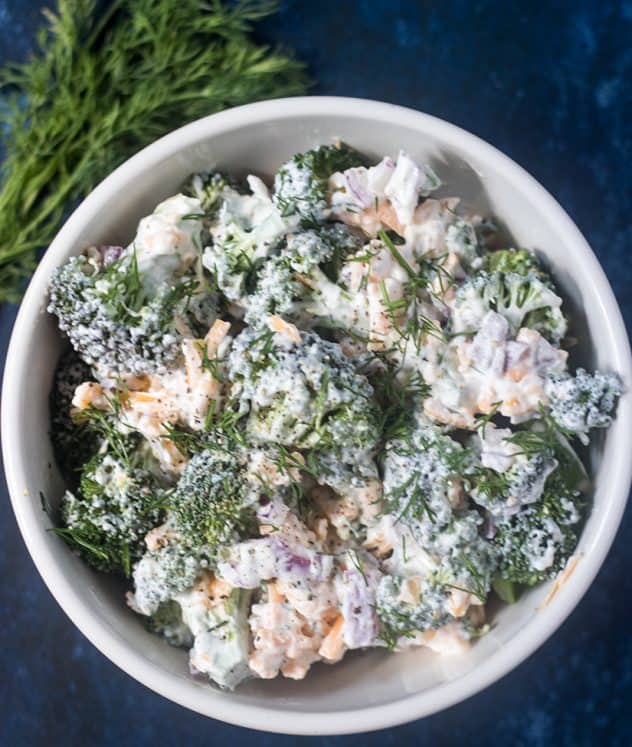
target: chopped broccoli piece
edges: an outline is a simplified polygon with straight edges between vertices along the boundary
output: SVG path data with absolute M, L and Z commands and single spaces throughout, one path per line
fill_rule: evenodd
M 216 217 L 218 211 L 222 203 L 223 194 L 226 190 L 241 191 L 237 182 L 229 175 L 219 172 L 208 172 L 204 171 L 192 175 L 184 185 L 182 191 L 185 195 L 197 198 L 199 200 L 206 217 Z
M 512 582 L 497 576 L 492 582 L 492 587 L 493 589 L 501 600 L 508 604 L 513 604 L 517 602 L 520 596 L 520 586 Z
M 560 309 L 561 299 L 533 271 L 526 274 L 493 272 L 489 273 L 484 271 L 477 274 L 459 286 L 452 304 L 452 332 L 456 334 L 468 333 L 473 334 L 480 326 L 483 319 L 488 311 L 492 310 L 506 318 L 515 334 L 521 326 L 528 327 L 539 332 L 550 341 L 556 344 L 560 342 L 566 333 L 567 323 Z
M 181 336 L 176 330 L 175 317 L 186 315 L 191 298 L 198 289 L 198 281 L 190 277 L 175 278 L 160 284 L 156 290 L 144 288 L 145 275 L 139 271 L 135 251 L 128 252 L 107 266 L 94 256 L 73 257 L 55 271 L 51 280 L 49 311 L 57 316 L 60 329 L 67 334 L 73 347 L 87 364 L 102 366 L 107 372 L 141 374 L 151 372 L 165 372 L 179 355 Z
M 526 249 L 501 249 L 484 255 L 483 269 L 490 273 L 498 272 L 505 273 L 512 273 L 524 276 L 535 274 L 544 279 L 539 260 L 533 252 Z
M 563 568 L 577 544 L 578 534 L 577 525 L 581 519 L 579 493 L 566 487 L 561 480 L 551 480 L 540 500 L 522 509 L 515 515 L 500 522 L 493 540 L 498 556 L 498 574 L 501 579 L 518 584 L 532 586 L 553 576 Z
M 376 607 L 380 625 L 380 638 L 393 649 L 400 637 L 410 637 L 415 633 L 438 628 L 448 622 L 450 616 L 445 607 L 446 589 L 433 574 L 423 579 L 420 585 L 417 603 L 402 600 L 402 588 L 406 582 L 405 578 L 394 576 L 384 576 L 379 582 L 376 593 Z
M 274 185 L 274 201 L 283 217 L 297 215 L 308 224 L 319 223 L 325 219 L 327 207 L 327 187 L 328 179 L 333 173 L 364 164 L 364 159 L 354 150 L 343 144 L 339 147 L 329 146 L 322 146 L 295 156 L 281 167 L 275 178 Z
M 295 321 L 302 327 L 320 327 L 344 330 L 360 338 L 368 337 L 368 308 L 365 294 L 348 292 L 340 270 L 345 268 L 344 260 L 350 255 L 362 251 L 361 241 L 352 233 L 338 224 L 320 226 L 319 231 L 307 230 L 289 237 L 287 245 L 278 256 L 271 259 L 261 271 L 257 290 L 249 299 L 249 306 L 246 318 L 251 325 L 265 320 L 267 314 L 276 313 Z
M 438 526 L 443 526 L 451 520 L 452 510 L 450 499 L 451 490 L 458 493 L 462 478 L 471 468 L 471 455 L 460 444 L 431 424 L 420 423 L 407 437 L 387 442 L 384 451 L 383 473 L 384 497 L 388 507 L 388 511 L 407 524 L 426 519 Z
M 164 493 L 151 473 L 141 468 L 131 468 L 106 453 L 95 457 L 86 465 L 82 473 L 77 494 L 67 492 L 63 498 L 60 511 L 62 526 L 55 531 L 91 565 L 98 570 L 106 572 L 122 572 L 126 575 L 130 574 L 132 563 L 142 555 L 144 535 L 161 521 L 163 511 Z
M 388 562 L 395 577 L 381 581 L 377 596 L 378 613 L 383 625 L 382 637 L 390 645 L 396 644 L 399 637 L 438 627 L 452 619 L 450 596 L 453 591 L 467 592 L 484 602 L 489 591 L 496 565 L 494 553 L 489 543 L 478 533 L 483 520 L 478 512 L 466 509 L 464 484 L 474 468 L 473 451 L 465 448 L 423 418 L 418 418 L 416 428 L 405 437 L 386 443 L 384 465 L 384 496 L 389 514 L 382 519 L 401 535 L 401 547 L 395 542 L 392 555 Z M 412 586 L 404 581 L 412 574 L 414 578 Z M 406 535 L 413 540 L 406 543 Z
M 222 603 L 208 606 L 202 618 L 198 615 L 192 616 L 191 624 L 194 630 L 195 640 L 190 652 L 190 662 L 192 671 L 205 674 L 222 688 L 232 690 L 242 681 L 252 675 L 248 664 L 250 644 L 250 635 L 248 620 L 251 592 L 244 589 L 233 589 L 230 594 Z
M 204 545 L 214 548 L 227 544 L 253 532 L 255 527 L 253 503 L 258 497 L 245 475 L 244 456 L 237 448 L 232 451 L 221 449 L 207 450 L 195 455 L 187 465 L 169 501 L 175 527 L 189 546 Z
M 490 544 L 479 535 L 479 527 L 483 519 L 474 511 L 463 511 L 455 514 L 445 526 L 439 527 L 427 518 L 416 522 L 415 533 L 418 541 L 405 551 L 414 554 L 417 546 L 427 553 L 423 575 L 414 574 L 412 584 L 407 584 L 405 576 L 386 576 L 381 580 L 376 594 L 377 610 L 383 627 L 381 637 L 390 645 L 394 645 L 399 637 L 439 627 L 454 618 L 449 600 L 452 593 L 456 591 L 466 592 L 484 603 L 486 599 L 496 567 L 495 553 Z
M 483 462 L 486 466 L 476 468 L 470 478 L 472 499 L 479 505 L 487 509 L 495 520 L 501 521 L 515 515 L 522 507 L 539 501 L 544 492 L 557 484 L 571 491 L 586 488 L 586 474 L 580 460 L 567 440 L 550 417 L 543 410 L 542 417 L 531 421 L 512 433 L 509 429 L 495 429 L 493 425 L 484 425 L 479 433 L 484 450 Z M 489 463 L 490 455 L 494 457 Z
M 156 614 L 160 607 L 171 600 L 178 594 L 193 586 L 201 571 L 209 566 L 213 551 L 205 545 L 189 546 L 171 525 L 163 525 L 161 538 L 152 545 L 152 550 L 147 550 L 133 568 L 134 593 L 131 607 L 140 613 L 149 616 Z
M 357 534 L 364 527 L 372 526 L 383 508 L 382 487 L 378 469 L 373 452 L 354 448 L 340 447 L 327 450 L 309 452 L 307 461 L 310 476 L 320 485 L 328 486 L 333 493 L 319 493 L 316 502 L 318 508 L 326 514 L 339 537 L 346 539 L 353 533 Z M 303 508 L 304 513 L 309 512 L 310 504 Z
M 487 468 L 479 468 L 472 480 L 473 485 L 471 495 L 475 502 L 486 509 L 495 517 L 512 516 L 523 506 L 536 502 L 542 494 L 548 476 L 557 468 L 558 464 L 552 449 L 544 449 L 540 452 L 529 454 L 520 453 L 514 458 L 513 463 L 507 471 L 499 473 Z
M 344 331 L 358 340 L 368 341 L 370 327 L 366 294 L 360 293 L 350 294 L 342 284 L 332 282 L 320 269 L 315 269 L 308 278 L 302 278 L 309 287 L 309 291 L 305 298 L 302 309 L 314 326 Z
M 550 414 L 554 421 L 566 432 L 578 435 L 582 441 L 587 442 L 587 434 L 590 429 L 608 427 L 612 421 L 612 414 L 615 408 L 617 399 L 624 391 L 620 377 L 612 373 L 597 372 L 591 375 L 582 368 L 578 368 L 574 376 L 567 372 L 550 376 L 545 385 L 545 391 L 550 401 Z
M 262 333 L 247 327 L 235 340 L 229 358 L 229 377 L 233 383 L 234 395 L 249 407 L 247 431 L 251 437 L 259 441 L 276 443 L 301 448 L 340 446 L 371 448 L 379 438 L 379 411 L 373 397 L 373 389 L 365 377 L 357 373 L 338 345 L 324 340 L 314 333 L 301 333 L 300 344 L 268 330 Z
M 321 267 L 332 281 L 337 281 L 341 264 L 346 258 L 360 249 L 363 241 L 346 226 L 340 223 L 332 223 L 321 226 L 316 229 L 308 229 L 292 234 L 288 238 L 286 247 L 282 250 L 282 254 L 294 270 L 303 275 L 309 275 L 315 267 Z
M 335 284 L 341 263 L 345 257 L 359 249 L 361 241 L 340 223 L 320 227 L 318 231 L 312 229 L 289 235 L 286 244 L 279 254 L 269 259 L 258 272 L 256 290 L 246 301 L 247 308 L 244 320 L 253 325 L 264 323 L 268 315 L 276 314 L 298 321 L 303 325 L 309 324 L 308 306 L 311 313 L 312 297 L 326 289 L 339 295 L 343 292 Z M 331 313 L 327 308 L 327 316 Z
M 479 255 L 480 249 L 479 240 L 475 228 L 472 223 L 459 216 L 453 216 L 453 222 L 447 226 L 445 239 L 446 247 L 448 251 L 457 255 L 461 263 L 465 266 L 470 266 Z
M 491 585 L 491 580 L 496 569 L 496 558 L 489 542 L 480 535 L 483 519 L 477 511 L 466 509 L 460 507 L 455 510 L 448 524 L 443 527 L 427 519 L 412 529 L 423 548 L 438 560 L 437 578 L 449 590 L 455 589 L 468 592 L 484 603 Z
M 283 255 L 271 257 L 258 271 L 256 288 L 246 301 L 245 321 L 252 326 L 264 325 L 268 316 L 274 314 L 282 316 L 287 319 L 298 321 L 301 315 L 301 300 L 308 292 L 307 287 L 297 278 L 297 274 Z
M 160 604 L 156 611 L 147 619 L 146 626 L 150 632 L 163 636 L 171 646 L 189 648 L 193 645 L 193 637 L 188 627 L 182 620 L 182 610 L 178 602 L 174 600 L 170 600 Z
M 277 248 L 288 228 L 268 196 L 257 193 L 241 195 L 231 189 L 224 189 L 221 198 L 216 218 L 210 228 L 212 240 L 203 252 L 203 264 L 212 274 L 219 288 L 230 301 L 237 302 L 253 290 L 258 270 L 264 262 Z

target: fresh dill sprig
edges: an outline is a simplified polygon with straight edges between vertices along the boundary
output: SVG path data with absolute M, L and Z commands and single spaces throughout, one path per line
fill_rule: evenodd
M 8 65 L 0 74 L 0 86 L 7 102 L 0 115 L 0 145 L 6 154 L 0 177 L 0 302 L 19 300 L 25 281 L 36 265 L 38 252 L 48 246 L 65 216 L 117 165 L 147 144 L 176 127 L 225 108 L 263 99 L 304 93 L 308 84 L 303 65 L 286 54 L 255 41 L 251 35 L 253 24 L 276 10 L 276 2 L 249 0 L 234 3 L 197 0 L 114 0 L 105 13 L 99 13 L 97 0 L 58 0 L 56 12 L 46 11 L 47 25 L 38 33 L 36 53 L 25 63 Z
M 166 422 L 161 425 L 165 432 L 160 438 L 170 441 L 175 446 L 182 456 L 188 457 L 202 450 L 205 444 L 201 442 L 200 433 L 197 434 L 179 427 L 171 423 Z
M 73 544 L 93 555 L 99 560 L 109 562 L 110 558 L 109 554 L 102 548 L 97 546 L 84 537 L 81 531 L 73 528 L 63 527 L 51 527 L 48 531 L 61 537 L 71 544 Z
M 492 403 L 491 407 L 488 413 L 475 417 L 475 430 L 480 432 L 484 437 L 484 430 L 486 425 L 491 422 L 498 412 L 499 408 L 502 406 L 503 402 L 502 400 Z
M 381 426 L 382 438 L 385 442 L 394 439 L 407 439 L 414 427 L 414 412 L 419 403 L 430 394 L 430 389 L 419 372 L 410 375 L 397 367 L 387 365 L 384 369 L 369 378 L 381 407 L 382 417 Z M 405 381 L 399 380 L 403 377 L 408 377 Z
M 530 430 L 517 430 L 509 437 L 504 440 L 516 446 L 521 450 L 517 453 L 529 456 L 540 454 L 547 451 L 555 451 L 556 442 L 551 440 L 551 434 L 546 431 L 539 432 Z
M 204 342 L 196 342 L 196 347 L 200 353 L 202 358 L 200 366 L 202 369 L 210 373 L 217 382 L 221 383 L 225 382 L 226 378 L 225 373 L 222 366 L 224 362 L 220 357 L 216 356 L 212 358 L 209 356 L 207 346 Z
M 387 507 L 386 511 L 389 513 L 398 513 L 395 519 L 396 523 L 400 521 L 408 522 L 413 520 L 417 520 L 421 521 L 425 515 L 434 524 L 436 520 L 436 513 L 430 505 L 427 495 L 419 483 L 419 474 L 413 474 L 409 479 L 390 492 L 386 497 L 387 501 Z M 402 504 L 402 498 L 406 497 L 405 503 Z
M 519 448 L 521 453 L 528 457 L 539 455 L 546 455 L 553 456 L 557 462 L 557 466 L 548 479 L 547 484 L 557 479 L 568 488 L 574 489 L 582 486 L 587 487 L 588 477 L 580 459 L 575 452 L 570 442 L 575 434 L 559 426 L 541 405 L 538 419 L 526 422 L 524 428 L 514 432 L 507 440 Z
M 463 565 L 470 576 L 471 580 L 471 588 L 465 588 L 452 583 L 446 583 L 445 585 L 450 588 L 468 593 L 478 598 L 481 603 L 485 603 L 488 591 L 485 577 L 475 566 L 469 558 L 463 553 L 460 558 Z
M 499 497 L 504 495 L 509 488 L 510 484 L 510 479 L 506 473 L 499 473 L 490 468 L 479 467 L 474 470 L 473 474 L 468 476 L 479 494 L 484 497 L 490 502 L 496 501 Z
M 425 341 L 426 337 L 434 337 L 443 342 L 447 339 L 440 323 L 424 314 L 420 309 L 419 295 L 423 292 L 431 295 L 431 271 L 437 272 L 440 278 L 442 273 L 436 269 L 442 265 L 429 261 L 421 261 L 418 271 L 414 269 L 403 256 L 393 241 L 384 230 L 380 230 L 377 235 L 387 248 L 394 259 L 406 273 L 407 279 L 403 286 L 403 294 L 401 298 L 391 299 L 384 281 L 380 281 L 380 292 L 384 309 L 395 330 L 404 341 L 412 343 L 416 351 L 420 350 Z
M 304 456 L 297 452 L 292 452 L 287 448 L 281 444 L 273 444 L 277 453 L 276 462 L 278 468 L 280 472 L 287 475 L 291 475 L 292 470 L 310 477 L 317 480 L 323 476 L 324 471 L 313 452 L 309 452 Z
M 390 624 L 384 619 L 380 618 L 380 631 L 378 637 L 387 647 L 391 652 L 395 649 L 398 643 L 401 638 L 414 638 L 419 629 L 402 613 L 395 610 L 389 610 L 389 617 L 394 618 L 398 624 Z
M 406 542 L 406 535 L 402 533 L 401 545 L 402 543 L 402 558 L 405 565 L 408 561 Z
M 377 235 L 385 245 L 395 260 L 405 271 L 408 277 L 411 282 L 417 282 L 419 278 L 418 274 L 405 259 L 399 251 L 393 241 L 384 230 L 380 230 Z
M 211 447 L 214 440 L 219 440 L 220 444 L 226 442 L 231 445 L 242 446 L 247 446 L 245 435 L 239 426 L 245 415 L 245 411 L 239 408 L 238 404 L 234 402 L 229 402 L 222 408 L 216 400 L 211 400 L 204 422 L 204 432 L 207 443 L 207 448 Z
M 160 437 L 171 442 L 183 456 L 189 457 L 207 450 L 225 451 L 247 445 L 245 437 L 239 427 L 239 423 L 245 414 L 229 405 L 221 409 L 216 400 L 211 400 L 205 417 L 203 429 L 199 431 L 193 431 L 175 424 L 166 422 L 162 423 L 164 433 Z
M 123 321 L 133 324 L 139 314 L 145 300 L 138 265 L 135 245 L 128 261 L 112 264 L 100 274 L 99 279 L 105 281 L 101 285 L 108 290 L 101 296 L 104 303 L 112 313 Z
M 123 420 L 121 396 L 118 392 L 105 397 L 109 410 L 105 411 L 90 405 L 74 415 L 74 419 L 78 425 L 84 425 L 101 439 L 107 443 L 108 450 L 114 454 L 124 465 L 130 466 L 131 453 L 130 448 L 130 436 L 124 435 L 119 428 L 119 424 L 126 425 Z
M 349 560 L 362 577 L 364 582 L 366 586 L 369 586 L 368 580 L 361 560 L 356 550 L 351 548 L 346 551 Z

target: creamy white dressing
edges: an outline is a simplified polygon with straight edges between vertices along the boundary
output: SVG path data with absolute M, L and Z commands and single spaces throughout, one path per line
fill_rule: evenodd
M 191 265 L 199 257 L 202 207 L 199 199 L 179 194 L 160 203 L 153 213 L 140 221 L 135 239 L 132 246 L 136 254 L 140 271 L 150 276 L 156 273 L 164 278 L 168 274 L 162 268 L 173 270 L 174 263 L 180 271 Z
M 371 168 L 357 167 L 335 174 L 330 178 L 331 204 L 334 212 L 344 220 L 345 213 L 350 211 L 371 209 L 387 199 L 394 209 L 399 222 L 403 227 L 410 224 L 421 196 L 430 193 L 440 185 L 440 181 L 430 166 L 417 164 L 406 152 L 400 151 L 396 161 L 388 157 Z
M 338 662 L 348 650 L 388 645 L 398 650 L 421 645 L 446 655 L 464 652 L 484 622 L 483 607 L 504 555 L 516 554 L 529 572 L 544 577 L 559 567 L 568 547 L 567 529 L 581 520 L 572 492 L 559 498 L 560 516 L 536 515 L 559 461 L 553 453 L 529 454 L 514 441 L 518 426 L 549 410 L 558 422 L 586 439 L 589 428 L 607 425 L 620 385 L 613 376 L 568 373 L 561 299 L 539 273 L 488 272 L 479 216 L 466 213 L 457 197 L 435 199 L 428 196 L 441 184 L 431 168 L 402 151 L 370 167 L 357 165 L 329 175 L 311 173 L 308 159 L 287 161 L 271 186 L 250 174 L 245 195 L 222 179 L 199 178 L 195 193 L 206 191 L 204 200 L 178 193 L 140 221 L 134 242 L 122 253 L 126 262 L 135 254 L 142 287 L 152 297 L 168 284 L 203 277 L 213 298 L 203 326 L 182 309 L 159 340 L 174 352 L 151 371 L 135 365 L 124 372 L 91 359 L 95 381 L 85 382 L 74 391 L 73 414 L 97 409 L 122 435 L 141 438 L 146 459 L 167 488 L 175 485 L 192 457 L 185 440 L 191 437 L 199 449 L 228 448 L 240 479 L 229 496 L 210 492 L 202 514 L 238 497 L 243 518 L 222 528 L 222 541 L 198 538 L 193 546 L 172 506 L 145 538 L 146 550 L 135 557 L 130 607 L 155 622 L 172 602 L 175 616 L 160 624 L 166 639 L 190 649 L 190 669 L 231 690 L 247 677 L 302 679 L 315 661 Z M 125 520 L 129 473 L 106 453 L 93 478 L 116 497 L 119 517 L 103 512 L 99 529 L 115 534 Z M 136 336 L 160 326 L 160 307 L 143 306 Z M 105 256 L 94 246 L 88 256 L 89 271 L 98 273 Z M 96 277 L 95 288 L 106 296 L 112 281 Z M 184 448 L 172 431 L 185 435 Z

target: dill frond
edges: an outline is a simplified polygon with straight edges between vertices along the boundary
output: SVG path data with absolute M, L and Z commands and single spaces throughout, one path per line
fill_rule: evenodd
M 0 302 L 17 302 L 42 250 L 50 243 L 65 216 L 115 167 L 142 147 L 180 125 L 231 106 L 269 98 L 303 93 L 308 85 L 303 65 L 284 52 L 254 41 L 251 35 L 253 24 L 276 10 L 275 2 L 244 1 L 235 3 L 194 0 L 115 0 L 104 14 L 97 12 L 97 0 L 58 0 L 56 12 L 46 11 L 47 25 L 38 33 L 36 53 L 24 64 L 9 64 L 0 74 L 0 88 L 7 104 L 0 113 L 0 146 L 7 155 L 0 173 Z

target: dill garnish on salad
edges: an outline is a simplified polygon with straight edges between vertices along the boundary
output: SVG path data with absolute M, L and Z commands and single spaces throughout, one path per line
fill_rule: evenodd
M 446 655 L 462 652 L 490 628 L 485 606 L 493 595 L 514 602 L 523 590 L 555 577 L 572 557 L 590 503 L 588 475 L 574 449 L 610 423 L 623 385 L 616 373 L 570 369 L 565 344 L 568 324 L 553 278 L 535 254 L 523 248 L 492 249 L 490 221 L 469 212 L 456 197 L 438 198 L 439 176 L 404 152 L 373 164 L 349 146 L 336 143 L 298 154 L 280 167 L 271 185 L 253 174 L 242 181 L 222 172 L 198 173 L 140 222 L 130 246 L 92 246 L 57 269 L 51 280 L 49 308 L 70 344 L 56 371 L 52 396 L 52 440 L 68 486 L 59 510 L 57 532 L 93 569 L 125 578 L 128 606 L 169 643 L 189 649 L 190 670 L 230 690 L 247 678 L 304 678 L 314 662 L 336 663 L 352 649 L 426 647 Z

